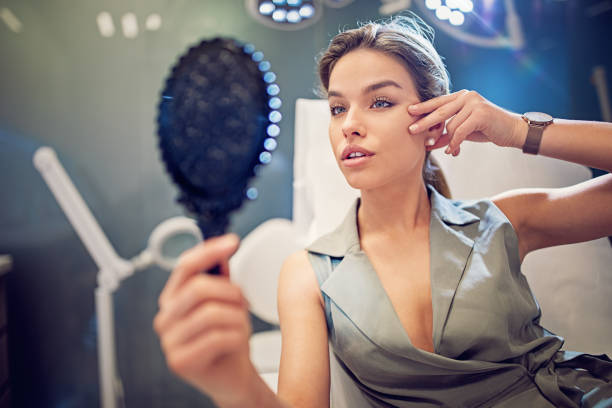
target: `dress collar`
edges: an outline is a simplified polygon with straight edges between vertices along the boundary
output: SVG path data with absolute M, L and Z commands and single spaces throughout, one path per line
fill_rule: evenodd
M 307 248 L 308 251 L 343 259 L 321 285 L 321 289 L 352 322 L 372 341 L 388 351 L 402 355 L 410 355 L 416 358 L 432 358 L 435 354 L 425 353 L 411 346 L 411 342 L 400 321 L 376 273 L 367 256 L 360 246 L 357 225 L 357 212 L 360 200 L 357 199 L 350 209 L 347 216 L 337 229 L 317 240 Z M 447 199 L 429 185 L 431 209 L 430 232 L 430 272 L 433 308 L 433 340 L 435 353 L 440 353 L 442 340 L 453 299 L 466 267 L 475 243 L 472 238 L 473 228 L 472 224 L 480 220 L 478 216 L 462 208 L 461 202 Z M 395 316 L 390 319 L 381 319 L 380 316 Z
M 306 248 L 308 251 L 328 255 L 334 257 L 343 257 L 350 252 L 356 252 L 361 250 L 357 224 L 357 213 L 360 203 L 360 198 L 356 198 L 341 224 L 333 231 L 321 237 L 316 240 Z M 438 193 L 434 187 L 427 183 L 427 188 L 430 193 L 431 215 L 435 214 L 447 225 L 464 226 L 480 220 L 480 218 L 474 214 L 461 208 L 457 201 L 449 199 Z

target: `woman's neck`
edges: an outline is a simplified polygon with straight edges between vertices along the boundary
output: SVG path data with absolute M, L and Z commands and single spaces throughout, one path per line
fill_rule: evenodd
M 406 237 L 423 228 L 429 226 L 430 218 L 430 202 L 423 178 L 419 177 L 400 184 L 389 185 L 373 190 L 361 190 L 361 204 L 358 211 L 358 221 L 360 241 L 367 237 L 367 239 L 390 239 Z

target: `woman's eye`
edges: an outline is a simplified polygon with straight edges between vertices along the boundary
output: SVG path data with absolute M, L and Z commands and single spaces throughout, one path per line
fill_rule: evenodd
M 334 106 L 330 107 L 331 116 L 335 116 L 343 112 L 344 112 L 344 107 L 340 106 Z
M 383 108 L 392 106 L 392 105 L 389 101 L 385 100 L 377 100 L 373 103 L 372 107 L 377 108 Z

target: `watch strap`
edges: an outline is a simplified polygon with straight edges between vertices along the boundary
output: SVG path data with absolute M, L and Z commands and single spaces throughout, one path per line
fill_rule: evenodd
M 527 137 L 523 146 L 522 151 L 525 153 L 537 155 L 539 151 L 540 146 L 545 125 L 535 125 L 529 122 Z

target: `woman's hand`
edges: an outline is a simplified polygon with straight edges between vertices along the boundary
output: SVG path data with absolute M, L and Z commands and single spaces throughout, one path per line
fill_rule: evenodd
M 407 111 L 412 115 L 420 115 L 424 116 L 412 124 L 409 129 L 412 134 L 417 134 L 446 121 L 446 132 L 427 149 L 431 150 L 447 146 L 446 153 L 456 156 L 460 151 L 460 144 L 465 140 L 477 142 L 491 142 L 497 145 L 507 147 L 522 147 L 527 131 L 527 126 L 520 115 L 506 111 L 490 102 L 474 91 L 463 90 L 450 94 L 437 97 L 424 102 L 409 106 Z
M 249 337 L 251 333 L 248 304 L 239 287 L 229 281 L 228 259 L 238 248 L 239 240 L 236 235 L 225 235 L 199 244 L 182 254 L 159 298 L 159 311 L 154 320 L 154 328 L 159 335 L 169 368 L 192 385 L 209 395 L 218 405 L 237 406 L 248 397 L 249 388 L 257 374 L 249 359 Z M 219 263 L 222 275 L 215 276 L 202 273 Z

